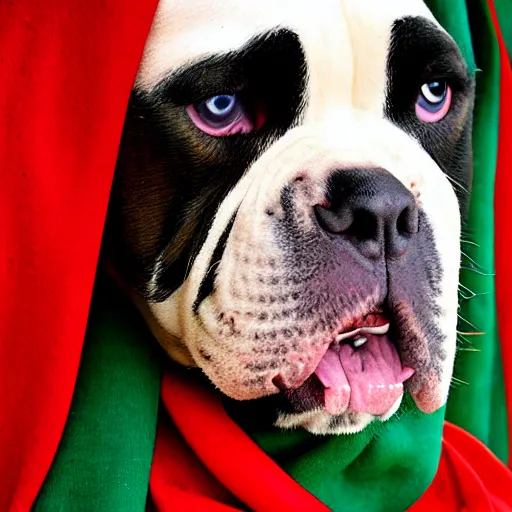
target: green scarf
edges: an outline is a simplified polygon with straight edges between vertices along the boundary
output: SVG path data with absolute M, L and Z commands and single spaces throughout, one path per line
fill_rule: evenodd
M 315 437 L 304 432 L 256 431 L 243 425 L 250 436 L 297 481 L 335 511 L 349 501 L 353 510 L 379 512 L 403 510 L 422 494 L 434 476 L 439 458 L 441 433 L 444 417 L 470 431 L 486 444 L 504 461 L 508 455 L 506 418 L 494 297 L 493 259 L 493 192 L 498 130 L 499 74 L 497 42 L 486 2 L 482 0 L 433 0 L 428 2 L 434 13 L 460 45 L 470 68 L 478 67 L 474 136 L 475 172 L 469 224 L 463 242 L 464 253 L 461 294 L 460 331 L 465 332 L 484 331 L 480 336 L 461 335 L 455 373 L 458 383 L 452 391 L 447 408 L 430 415 L 421 414 L 407 397 L 396 417 L 384 424 L 377 424 L 356 435 L 333 437 Z M 97 283 L 80 370 L 69 417 L 59 450 L 33 510 L 44 512 L 104 511 L 143 512 L 145 505 L 156 430 L 162 357 L 146 329 L 131 307 L 104 283 Z M 510 2 L 502 0 L 496 3 L 500 15 L 510 44 L 512 11 Z

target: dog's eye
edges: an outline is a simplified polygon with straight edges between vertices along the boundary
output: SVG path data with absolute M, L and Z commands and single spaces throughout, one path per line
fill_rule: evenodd
M 201 114 L 212 122 L 222 122 L 229 118 L 238 105 L 237 96 L 235 95 L 218 95 L 220 96 L 215 96 L 200 104 Z
M 434 81 L 424 84 L 421 88 L 416 104 L 416 113 L 418 118 L 423 122 L 434 123 L 439 121 L 445 117 L 449 110 L 451 105 L 452 93 L 451 89 L 445 81 Z
M 233 95 L 224 94 L 211 97 L 205 101 L 187 107 L 187 111 L 192 121 L 199 129 L 208 134 L 214 136 L 225 136 L 243 133 L 247 133 L 253 130 L 254 126 L 237 94 Z

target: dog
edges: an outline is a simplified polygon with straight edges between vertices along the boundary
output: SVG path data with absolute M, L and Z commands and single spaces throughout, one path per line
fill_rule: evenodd
M 157 341 L 176 364 L 198 369 L 227 399 L 264 405 L 275 427 L 303 428 L 314 434 L 358 433 L 373 421 L 385 421 L 397 411 L 407 391 L 421 411 L 431 414 L 447 401 L 455 356 L 461 228 L 467 213 L 472 173 L 471 132 L 475 82 L 457 45 L 421 0 L 294 0 L 224 0 L 160 0 L 128 105 L 106 225 L 103 256 L 110 273 L 135 302 Z

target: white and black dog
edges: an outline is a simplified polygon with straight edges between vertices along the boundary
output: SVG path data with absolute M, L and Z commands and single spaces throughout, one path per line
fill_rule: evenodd
M 161 0 L 148 38 L 127 113 L 109 211 L 104 249 L 109 266 L 135 301 L 159 343 L 176 363 L 201 369 L 215 387 L 232 400 L 263 404 L 279 428 L 301 427 L 319 434 L 357 432 L 375 419 L 386 420 L 398 409 L 405 389 L 422 411 L 430 413 L 446 403 L 456 347 L 461 220 L 465 214 L 472 171 L 471 134 L 474 85 L 458 47 L 420 0 Z

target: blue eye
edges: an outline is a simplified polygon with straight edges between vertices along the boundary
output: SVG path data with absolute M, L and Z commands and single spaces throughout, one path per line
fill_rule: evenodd
M 237 99 L 235 95 L 218 95 L 220 96 L 215 96 L 209 99 L 205 102 L 205 107 L 210 111 L 212 115 L 219 116 L 224 116 L 229 115 L 235 106 Z
M 446 82 L 441 82 L 436 81 L 424 84 L 421 88 L 421 92 L 418 101 L 419 105 L 426 110 L 433 113 L 437 112 L 443 108 L 445 101 L 447 97 L 448 87 Z
M 212 97 L 207 100 L 200 103 L 196 106 L 196 110 L 203 120 L 211 126 L 216 127 L 224 126 L 233 122 L 243 114 L 243 109 L 241 103 L 236 95 L 220 95 Z
M 415 107 L 416 114 L 419 120 L 426 123 L 435 123 L 440 121 L 449 113 L 452 102 L 453 93 L 446 81 L 435 81 L 423 84 L 418 95 Z
M 186 109 L 193 123 L 202 131 L 216 137 L 250 133 L 254 128 L 254 124 L 251 118 L 246 111 L 243 102 L 237 94 L 222 94 L 211 97 L 197 104 L 189 105 Z

